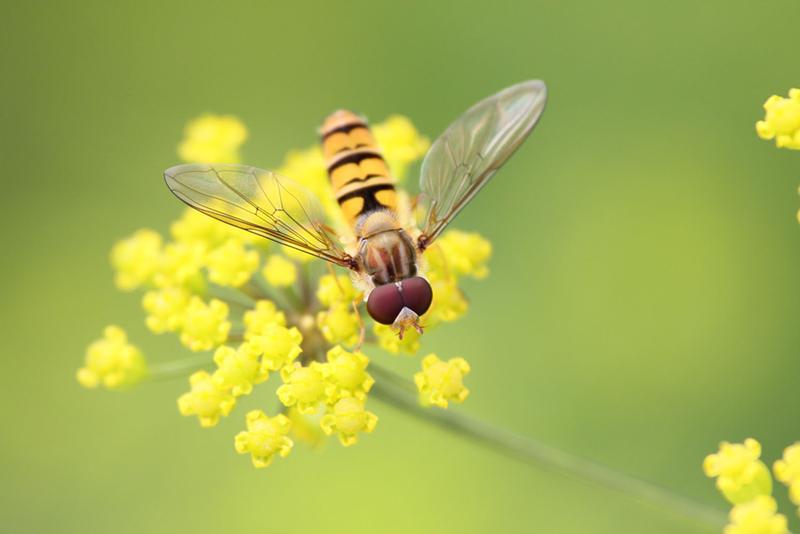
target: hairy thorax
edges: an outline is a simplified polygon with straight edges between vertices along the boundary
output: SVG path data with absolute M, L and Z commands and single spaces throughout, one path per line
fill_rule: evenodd
M 365 272 L 369 275 L 376 286 L 400 281 L 415 276 L 417 272 L 416 259 L 416 250 L 413 242 L 400 226 L 394 213 L 387 210 L 377 210 L 364 215 L 358 223 L 356 230 L 359 241 L 358 255 Z

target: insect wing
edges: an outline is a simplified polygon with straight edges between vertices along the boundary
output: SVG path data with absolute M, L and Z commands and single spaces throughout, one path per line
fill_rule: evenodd
M 429 204 L 420 240 L 420 247 L 424 248 L 433 241 L 459 212 L 491 178 L 527 137 L 543 112 L 546 100 L 546 87 L 543 81 L 531 80 L 509 87 L 477 103 L 450 125 L 447 129 L 434 143 L 423 161 L 421 172 L 420 187 Z
M 314 195 L 304 187 L 271 171 L 238 164 L 185 164 L 168 168 L 164 174 L 166 184 L 179 199 L 197 210 L 218 220 L 290 247 L 343 266 L 353 268 L 350 258 L 325 229 L 323 210 Z

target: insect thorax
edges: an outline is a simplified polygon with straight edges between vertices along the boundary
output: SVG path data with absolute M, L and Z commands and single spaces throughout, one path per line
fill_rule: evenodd
M 378 210 L 362 216 L 358 222 L 357 231 L 359 238 L 359 260 L 366 274 L 370 276 L 376 286 L 399 281 L 415 276 L 417 272 L 416 257 L 416 249 L 412 240 L 399 226 L 395 215 L 387 210 Z

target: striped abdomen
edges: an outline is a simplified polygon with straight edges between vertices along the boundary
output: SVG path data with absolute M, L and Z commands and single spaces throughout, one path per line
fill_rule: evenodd
M 363 118 L 349 111 L 341 110 L 332 114 L 325 120 L 321 129 L 322 148 L 333 191 L 347 221 L 354 227 L 360 215 L 382 208 L 396 210 L 397 203 L 394 179 L 391 175 L 369 127 Z

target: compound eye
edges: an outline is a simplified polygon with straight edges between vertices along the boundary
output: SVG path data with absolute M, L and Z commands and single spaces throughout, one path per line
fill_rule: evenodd
M 367 311 L 374 320 L 382 324 L 389 325 L 393 324 L 395 320 L 400 313 L 404 305 L 403 297 L 395 283 L 389 283 L 374 288 L 369 295 L 367 302 Z
M 429 283 L 423 277 L 413 277 L 401 281 L 402 294 L 404 305 L 414 311 L 418 316 L 422 316 L 429 308 L 432 302 L 432 289 Z

